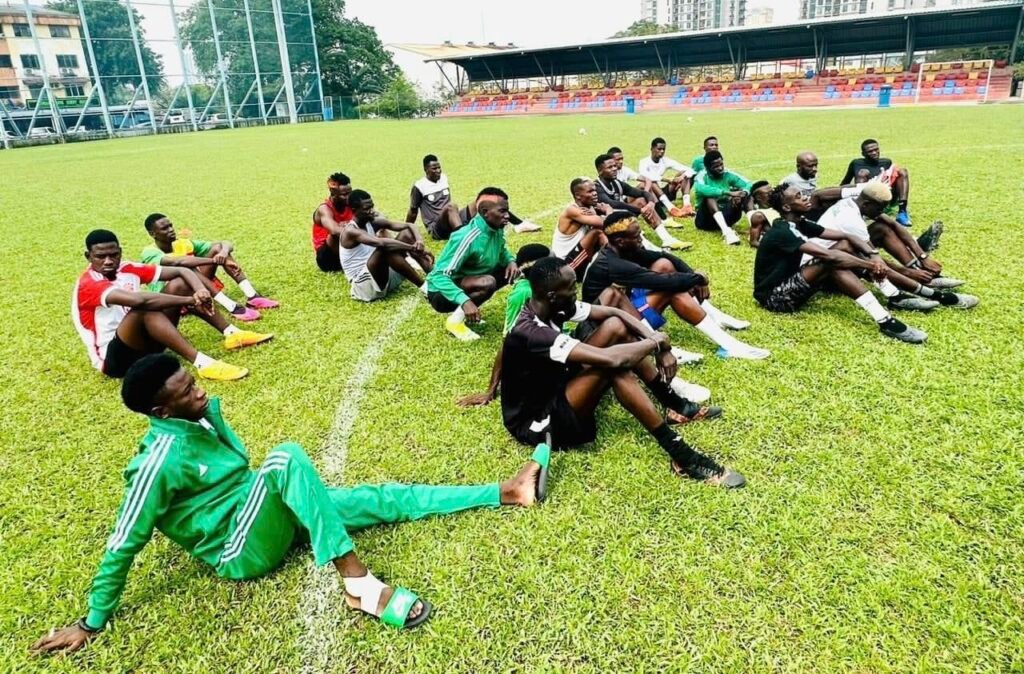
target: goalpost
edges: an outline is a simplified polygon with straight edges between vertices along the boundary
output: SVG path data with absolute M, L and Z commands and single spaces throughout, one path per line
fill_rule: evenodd
M 951 72 L 951 67 L 943 71 L 943 66 L 951 66 L 955 63 L 963 63 L 966 61 L 963 60 L 959 61 L 951 61 L 941 62 L 921 63 L 915 90 L 914 103 L 918 103 L 921 96 L 922 86 L 925 82 L 925 66 L 935 67 L 939 67 L 931 72 Z M 971 59 L 971 63 L 980 62 L 985 64 L 986 71 L 985 90 L 980 102 L 987 102 L 991 85 L 992 71 L 994 67 L 994 59 Z

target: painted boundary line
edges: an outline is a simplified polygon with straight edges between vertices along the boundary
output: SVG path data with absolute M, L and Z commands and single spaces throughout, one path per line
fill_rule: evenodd
M 337 636 L 342 628 L 342 620 L 348 610 L 342 598 L 337 575 L 332 566 L 317 567 L 310 557 L 299 603 L 299 611 L 303 624 L 302 634 L 300 638 L 301 672 L 308 674 L 342 670 L 337 661 L 340 651 L 337 647 Z M 320 466 L 321 476 L 326 484 L 339 484 L 343 477 L 349 442 L 368 385 L 375 374 L 378 361 L 391 338 L 423 299 L 416 290 L 412 295 L 401 301 L 383 331 L 374 337 L 360 356 L 353 373 L 345 385 L 337 408 L 332 426 L 321 453 Z

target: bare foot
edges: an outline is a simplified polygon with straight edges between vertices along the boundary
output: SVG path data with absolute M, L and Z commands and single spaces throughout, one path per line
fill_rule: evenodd
M 501 483 L 500 488 L 502 505 L 517 505 L 528 507 L 536 503 L 537 480 L 540 470 L 540 465 L 534 461 L 528 461 L 514 477 Z
M 385 587 L 382 591 L 378 602 L 377 613 L 379 616 L 383 612 L 389 601 L 394 591 L 391 587 Z M 349 607 L 354 609 L 361 610 L 360 599 L 353 596 L 346 592 L 342 592 L 345 600 Z M 418 599 L 407 615 L 407 620 L 412 620 L 418 617 L 422 613 L 423 605 Z

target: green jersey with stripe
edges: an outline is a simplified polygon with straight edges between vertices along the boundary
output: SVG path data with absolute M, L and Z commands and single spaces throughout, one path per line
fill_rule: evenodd
M 150 417 L 151 426 L 125 471 L 126 488 L 113 531 L 109 538 L 89 595 L 86 622 L 91 628 L 102 628 L 117 606 L 132 562 L 157 529 L 193 556 L 213 566 L 218 564 L 227 540 L 232 516 L 249 491 L 257 473 L 249 469 L 249 458 L 241 441 L 222 416 L 218 398 L 211 398 L 206 414 L 200 422 Z
M 159 265 L 165 256 L 172 257 L 176 257 L 175 253 L 166 253 L 158 248 L 154 243 L 143 248 L 141 256 L 141 260 L 145 264 Z M 177 241 L 184 244 L 186 248 L 191 250 L 190 254 L 199 257 L 206 257 L 213 246 L 213 242 L 191 239 L 180 239 Z M 157 280 L 147 285 L 147 289 L 152 292 L 161 292 L 166 282 Z
M 457 281 L 468 276 L 477 276 L 489 274 L 497 267 L 505 267 L 516 259 L 506 247 L 504 229 L 495 230 L 488 225 L 481 215 L 477 214 L 470 222 L 453 233 L 439 256 L 433 269 L 427 276 L 428 291 L 438 292 L 454 304 L 461 306 L 469 299 L 468 295 L 457 285 Z

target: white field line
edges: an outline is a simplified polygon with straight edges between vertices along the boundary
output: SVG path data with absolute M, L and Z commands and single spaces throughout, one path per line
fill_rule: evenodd
M 348 610 L 341 595 L 337 574 L 331 564 L 318 568 L 310 557 L 299 603 L 300 615 L 304 624 L 301 640 L 301 671 L 305 674 L 314 674 L 339 670 L 338 658 L 341 654 L 337 646 L 337 636 L 342 630 L 342 618 Z M 395 332 L 410 316 L 418 303 L 424 300 L 417 292 L 401 301 L 383 331 L 375 336 L 360 356 L 353 373 L 345 385 L 335 415 L 333 424 L 321 453 L 321 475 L 325 484 L 340 484 L 343 476 L 349 442 L 368 384 L 374 376 L 378 361 Z

